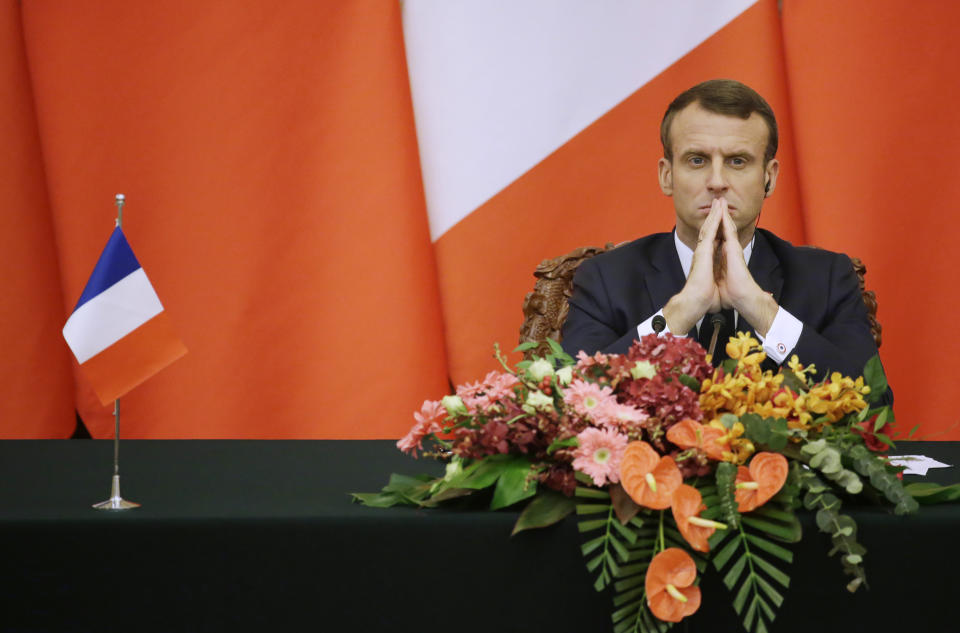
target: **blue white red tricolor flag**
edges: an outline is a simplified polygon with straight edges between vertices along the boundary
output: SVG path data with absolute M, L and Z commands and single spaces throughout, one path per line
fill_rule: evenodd
M 123 395 L 186 353 L 187 349 L 174 332 L 169 319 L 155 291 L 129 245 L 121 229 L 116 227 L 97 263 L 85 288 L 63 330 L 66 341 L 102 403 L 107 404 Z

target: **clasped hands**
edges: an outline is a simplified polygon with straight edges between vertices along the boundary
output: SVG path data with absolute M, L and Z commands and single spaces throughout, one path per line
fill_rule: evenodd
M 733 307 L 761 336 L 766 336 L 779 307 L 775 300 L 756 283 L 747 267 L 735 225 L 725 198 L 716 198 L 700 229 L 690 271 L 684 288 L 670 299 L 663 309 L 663 314 L 671 333 L 686 334 L 706 314 Z

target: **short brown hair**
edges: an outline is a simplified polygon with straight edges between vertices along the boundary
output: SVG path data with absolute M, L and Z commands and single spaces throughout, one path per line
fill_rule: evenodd
M 672 161 L 672 149 L 669 136 L 670 127 L 676 114 L 693 103 L 697 103 L 710 112 L 747 119 L 755 112 L 761 116 L 767 125 L 769 134 L 765 155 L 765 163 L 774 158 L 778 148 L 778 133 L 776 119 L 772 109 L 764 99 L 753 89 L 738 81 L 727 79 L 714 79 L 700 83 L 685 91 L 675 98 L 668 107 L 661 123 L 660 133 L 664 156 L 667 160 Z

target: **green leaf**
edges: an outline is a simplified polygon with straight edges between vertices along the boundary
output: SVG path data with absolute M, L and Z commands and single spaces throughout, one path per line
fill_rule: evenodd
M 734 489 L 737 467 L 727 462 L 721 462 L 716 466 L 715 477 L 721 520 L 732 529 L 736 529 L 740 524 L 740 515 L 734 493 Z
M 546 527 L 558 522 L 574 511 L 575 502 L 561 493 L 552 490 L 548 490 L 540 493 L 528 504 L 518 518 L 511 535 L 527 529 Z
M 531 473 L 531 463 L 524 458 L 518 458 L 509 462 L 498 480 L 490 507 L 491 511 L 507 507 L 536 494 L 537 490 L 537 481 L 527 476 Z
M 882 408 L 878 414 L 874 424 L 873 430 L 875 433 L 882 429 L 890 420 L 892 409 L 888 406 Z
M 533 341 L 527 341 L 517 346 L 513 351 L 514 353 L 525 352 L 529 350 L 537 348 L 539 346 L 539 342 Z
M 738 615 L 742 613 L 744 605 L 749 594 L 755 578 L 755 575 L 749 574 L 734 599 L 732 605 Z
M 764 559 L 754 555 L 752 558 L 753 563 L 784 587 L 788 589 L 790 582 L 790 577 L 772 564 Z
M 481 460 L 475 461 L 467 466 L 448 483 L 453 487 L 476 489 L 483 489 L 494 485 L 513 457 L 509 455 L 494 455 Z
M 729 413 L 724 413 L 720 418 L 721 422 L 726 429 L 732 429 L 733 427 L 739 420 L 737 416 L 733 414 Z
M 960 499 L 960 483 L 943 486 L 927 482 L 909 483 L 904 487 L 906 491 L 921 504 L 927 505 L 950 502 Z
M 577 515 L 589 515 L 593 514 L 606 513 L 610 511 L 611 507 L 610 505 L 593 504 L 576 504 L 576 511 Z
M 609 493 L 605 491 L 583 486 L 577 486 L 575 490 L 575 496 L 585 498 L 603 499 L 605 500 L 610 497 Z
M 562 440 L 554 440 L 547 449 L 547 454 L 551 455 L 557 450 L 561 448 L 575 447 L 579 445 L 576 435 Z M 518 417 L 524 417 L 523 415 Z
M 634 599 L 644 591 L 643 587 L 632 589 L 626 589 L 614 598 L 613 602 L 615 607 L 618 607 Z M 642 575 L 639 579 L 643 580 Z M 619 583 L 616 584 L 615 587 L 620 584 Z M 630 581 L 636 580 L 635 578 Z
M 760 601 L 760 596 L 755 594 L 751 602 L 743 619 L 744 627 L 747 631 L 751 630 L 753 619 L 756 613 L 758 599 Z
M 581 552 L 583 556 L 587 556 L 594 551 L 599 547 L 603 545 L 606 539 L 606 535 L 601 535 L 581 545 Z
M 547 338 L 546 341 L 552 353 L 557 356 L 566 356 L 566 353 L 558 342 L 550 338 Z
M 833 514 L 828 509 L 822 508 L 815 514 L 816 523 L 819 529 L 823 532 L 831 533 L 834 531 Z
M 617 520 L 610 523 L 615 530 L 632 546 L 636 543 L 638 536 L 634 531 Z
M 734 359 L 728 358 L 721 362 L 720 366 L 723 370 L 725 374 L 732 374 L 736 368 L 738 362 Z
M 742 519 L 744 524 L 787 542 L 798 542 L 802 535 L 799 522 L 790 525 L 786 525 L 769 521 L 751 516 L 743 516 Z
M 784 377 L 783 386 L 788 388 L 796 394 L 800 394 L 807 391 L 807 383 L 791 370 L 785 368 L 782 373 Z
M 594 519 L 596 520 L 583 521 L 577 523 L 579 533 L 584 533 L 598 529 L 606 525 L 608 521 L 605 519 Z
M 772 585 L 761 576 L 755 574 L 755 579 L 757 584 L 760 588 L 766 594 L 776 607 L 781 607 L 784 598 Z
M 382 508 L 391 507 L 397 505 L 418 505 L 393 492 L 381 492 L 379 493 L 351 493 L 354 500 L 365 506 Z
M 606 553 L 602 552 L 593 558 L 588 561 L 586 565 L 589 572 L 594 572 L 599 565 L 603 562 L 606 557 Z
M 700 391 L 700 382 L 691 376 L 685 374 L 681 374 L 678 378 L 679 382 L 693 391 L 698 394 Z
M 759 536 L 747 533 L 746 537 L 749 543 L 761 550 L 766 552 L 788 563 L 793 563 L 793 553 L 789 550 Z
M 777 507 L 769 503 L 758 508 L 752 512 L 753 515 L 765 517 L 774 520 L 782 522 L 791 522 L 795 517 L 794 513 Z
M 619 557 L 622 562 L 628 562 L 630 555 L 626 548 L 613 534 L 608 534 L 608 541 Z
M 750 557 L 748 554 L 744 553 L 734 564 L 723 578 L 723 582 L 727 589 L 732 591 L 739 579 Z
M 866 400 L 870 402 L 878 402 L 888 389 L 888 384 L 879 355 L 875 355 L 866 362 L 864 370 L 864 378 L 871 391 L 866 397 Z

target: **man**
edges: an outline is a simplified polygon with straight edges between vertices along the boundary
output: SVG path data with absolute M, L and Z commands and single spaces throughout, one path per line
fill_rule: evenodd
M 578 350 L 626 353 L 634 339 L 652 332 L 655 315 L 665 318 L 666 331 L 707 341 L 714 327 L 709 315 L 725 312 L 727 322 L 718 341 L 715 360 L 725 357 L 725 342 L 734 330 L 751 332 L 760 340 L 769 359 L 778 366 L 796 354 L 805 365 L 815 364 L 822 379 L 834 370 L 853 377 L 862 374 L 865 362 L 877 352 L 855 273 L 847 256 L 809 247 L 797 247 L 756 226 L 764 199 L 775 191 L 779 169 L 776 153 L 778 140 L 775 116 L 766 101 L 749 87 L 732 80 L 710 80 L 685 91 L 670 104 L 660 126 L 664 155 L 658 162 L 659 184 L 664 194 L 673 198 L 676 221 L 675 232 L 650 235 L 583 262 L 575 275 L 569 315 L 563 329 L 563 347 L 574 355 Z

